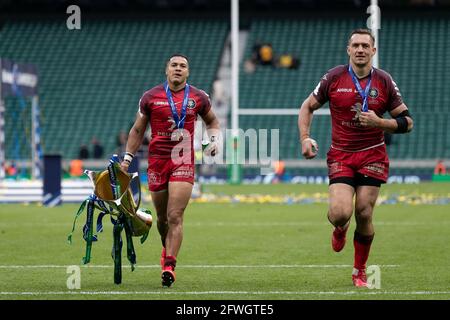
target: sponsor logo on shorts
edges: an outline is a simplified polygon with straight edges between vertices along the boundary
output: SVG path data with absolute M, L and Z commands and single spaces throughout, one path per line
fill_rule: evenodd
M 381 163 L 372 163 L 365 166 L 364 165 L 364 169 L 368 170 L 377 174 L 381 174 L 380 175 L 384 174 L 385 168 L 385 164 Z
M 341 162 L 339 162 L 335 161 L 329 165 L 329 175 L 331 176 L 336 174 L 342 171 L 342 166 Z
M 173 172 L 172 175 L 173 177 L 182 178 L 191 178 L 195 175 L 194 174 L 193 168 L 185 167 L 180 167 L 180 168 Z
M 153 185 L 154 184 L 160 184 L 161 182 L 161 177 L 159 173 L 157 172 L 152 171 L 148 172 L 148 183 Z

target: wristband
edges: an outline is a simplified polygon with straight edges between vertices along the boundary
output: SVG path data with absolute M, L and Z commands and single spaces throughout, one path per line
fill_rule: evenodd
M 124 161 L 125 161 L 129 163 L 131 163 L 134 157 L 134 155 L 133 154 L 129 152 L 125 152 L 124 157 Z
M 395 118 L 395 119 L 397 123 L 397 128 L 394 133 L 404 133 L 408 132 L 408 122 L 406 118 L 406 117 L 402 116 L 404 117 L 399 117 Z

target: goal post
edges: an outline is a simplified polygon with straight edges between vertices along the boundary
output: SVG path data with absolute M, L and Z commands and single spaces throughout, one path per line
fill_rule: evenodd
M 41 179 L 42 148 L 41 150 L 40 117 L 37 88 L 38 82 L 38 75 L 35 65 L 18 63 L 8 59 L 4 59 L 0 58 L 0 181 L 4 180 L 6 176 L 5 168 L 6 166 L 6 156 L 5 123 L 6 111 L 5 98 L 9 96 L 16 97 L 20 105 L 21 109 L 30 108 L 31 120 L 31 138 L 29 142 L 31 151 L 31 175 L 33 179 Z M 31 98 L 31 109 L 27 104 L 25 98 Z M 22 159 L 13 159 L 16 160 L 24 160 Z M 13 143 L 18 143 L 18 140 Z
M 251 108 L 251 106 L 245 106 L 243 107 L 239 105 L 239 73 L 238 69 L 239 61 L 239 50 L 238 46 L 239 42 L 238 34 L 239 28 L 239 0 L 233 0 L 231 14 L 231 60 L 232 64 L 231 69 L 231 115 L 232 129 L 235 134 L 227 147 L 237 149 L 244 142 L 239 140 L 236 133 L 239 129 L 239 116 L 293 116 L 297 117 L 299 113 L 299 108 L 292 107 L 290 108 Z M 375 38 L 375 44 L 377 48 L 377 52 L 373 59 L 373 64 L 377 69 L 379 66 L 378 54 L 380 47 L 378 32 L 380 28 L 381 13 L 377 0 L 371 0 L 370 4 L 366 12 L 370 15 L 367 20 L 367 26 L 372 32 Z M 231 183 L 240 183 L 237 167 L 240 165 L 230 164 L 228 170 L 228 178 Z M 330 108 L 324 107 L 314 111 L 314 116 L 330 116 Z M 298 164 L 303 166 L 303 162 L 298 161 Z

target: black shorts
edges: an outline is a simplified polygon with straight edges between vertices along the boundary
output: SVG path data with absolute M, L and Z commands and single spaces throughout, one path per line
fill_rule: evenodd
M 385 182 L 381 180 L 368 176 L 364 175 L 360 173 L 356 173 L 354 177 L 338 177 L 334 178 L 329 181 L 329 185 L 336 183 L 342 183 L 347 184 L 355 188 L 358 186 L 372 186 L 379 187 Z

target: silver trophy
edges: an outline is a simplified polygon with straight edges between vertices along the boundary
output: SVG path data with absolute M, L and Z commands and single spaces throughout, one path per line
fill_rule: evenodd
M 152 225 L 152 216 L 149 210 L 139 208 L 141 197 L 139 178 L 137 172 L 133 173 L 127 173 L 122 170 L 118 162 L 110 160 L 110 164 L 107 170 L 101 171 L 95 171 L 85 170 L 93 185 L 94 190 L 94 194 L 97 198 L 110 206 L 110 214 L 120 217 L 121 212 L 130 223 L 131 230 L 133 236 L 141 236 L 148 233 Z M 132 182 L 137 182 L 137 193 L 133 193 L 131 189 Z
M 87 212 L 86 223 L 83 229 L 83 237 L 86 242 L 86 253 L 82 260 L 83 264 L 90 263 L 92 243 L 97 240 L 97 233 L 103 231 L 102 222 L 103 215 L 110 214 L 113 225 L 113 240 L 112 257 L 114 261 L 114 282 L 119 285 L 122 279 L 121 262 L 122 241 L 121 232 L 125 230 L 127 253 L 127 258 L 131 264 L 132 272 L 136 263 L 136 257 L 132 237 L 137 236 L 141 237 L 140 242 L 143 243 L 147 237 L 153 222 L 151 211 L 143 208 L 139 209 L 141 197 L 140 185 L 138 173 L 129 173 L 125 172 L 121 169 L 117 155 L 113 155 L 106 170 L 100 171 L 95 171 L 85 170 L 93 185 L 93 192 L 81 205 L 75 217 L 73 224 L 72 231 L 68 237 L 69 244 L 71 243 L 76 221 L 87 205 Z M 95 209 L 101 210 L 97 220 L 96 232 L 94 235 L 94 213 Z M 136 187 L 134 193 L 132 186 Z

